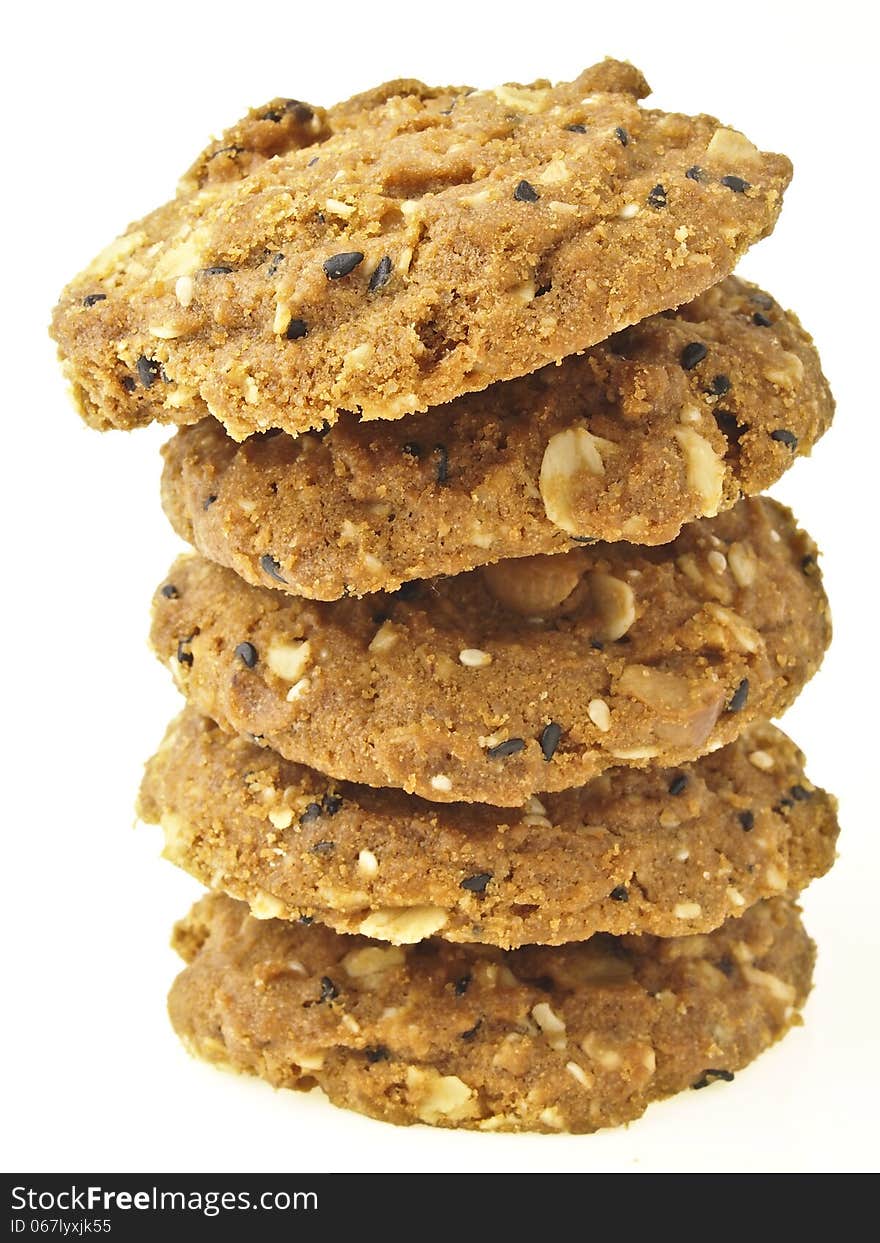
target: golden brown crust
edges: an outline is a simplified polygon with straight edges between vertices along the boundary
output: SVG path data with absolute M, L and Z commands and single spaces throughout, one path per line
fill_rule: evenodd
M 282 755 L 339 778 L 404 789 L 435 801 L 480 801 L 514 807 L 535 791 L 576 787 L 616 764 L 678 764 L 732 740 L 751 722 L 783 712 L 817 667 L 831 634 L 813 544 L 782 506 L 761 498 L 743 501 L 727 513 L 688 525 L 675 542 L 653 550 L 618 543 L 594 545 L 559 556 L 508 562 L 464 575 L 419 583 L 396 595 L 316 604 L 246 584 L 234 574 L 192 555 L 179 559 L 155 597 L 152 642 L 190 702 L 229 731 L 257 734 Z
M 529 800 L 524 808 L 504 811 L 479 804 L 434 805 L 403 793 L 334 782 L 242 737 L 227 734 L 189 708 L 170 727 L 160 750 L 148 765 L 138 801 L 141 818 L 164 827 L 166 857 L 207 885 L 249 903 L 254 914 L 285 919 L 315 918 L 337 930 L 408 944 L 435 934 L 446 940 L 512 946 L 580 941 L 598 932 L 671 936 L 710 931 L 765 897 L 796 894 L 833 864 L 837 830 L 834 799 L 805 779 L 802 755 L 786 736 L 770 725 L 754 725 L 736 742 L 681 769 L 612 770 L 580 789 Z M 748 757 L 757 752 L 772 759 L 772 768 L 757 768 Z
M 244 904 L 213 894 L 202 900 L 176 930 L 175 943 L 189 963 L 172 988 L 168 1006 L 175 1029 L 190 1052 L 216 1064 L 261 1076 L 276 1086 L 303 1088 L 318 1083 L 334 1103 L 391 1122 L 477 1129 L 587 1132 L 633 1120 L 654 1100 L 730 1077 L 795 1025 L 810 987 L 814 950 L 793 906 L 782 898 L 762 903 L 708 936 L 666 939 L 598 936 L 587 942 L 554 948 L 528 947 L 511 952 L 432 941 L 404 949 L 339 935 L 326 928 L 252 919 Z
M 686 302 L 730 272 L 745 249 L 772 230 L 791 171 L 787 158 L 758 152 L 743 136 L 704 116 L 692 118 L 638 107 L 646 83 L 633 67 L 607 60 L 570 83 L 459 93 L 397 83 L 325 112 L 294 102 L 278 122 L 251 115 L 224 145 L 244 152 L 212 147 L 185 179 L 177 198 L 128 230 L 63 291 L 52 326 L 82 416 L 95 427 L 131 427 L 155 420 L 189 425 L 212 413 L 237 440 L 274 426 L 295 434 L 351 411 L 365 419 L 396 418 L 530 371 L 582 349 L 655 312 Z
M 510 557 L 567 551 L 571 533 L 654 545 L 674 539 L 684 523 L 768 488 L 799 454 L 807 454 L 830 423 L 834 405 L 810 336 L 757 286 L 730 277 L 677 312 L 654 316 L 585 353 L 518 380 L 501 383 L 423 414 L 376 426 L 345 414 L 323 437 L 256 436 L 239 445 L 211 418 L 178 433 L 166 446 L 162 491 L 165 510 L 177 532 L 210 559 L 233 569 L 248 581 L 320 600 L 394 590 L 407 580 L 460 572 Z M 564 484 L 567 500 L 562 514 L 554 510 L 542 465 L 553 437 L 581 427 L 596 437 L 602 474 L 593 473 L 587 460 L 576 461 Z M 707 442 L 711 499 L 696 489 L 683 428 Z

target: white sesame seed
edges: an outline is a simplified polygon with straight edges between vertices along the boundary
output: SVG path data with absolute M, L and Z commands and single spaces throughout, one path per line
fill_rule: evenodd
M 431 788 L 437 791 L 447 793 L 452 791 L 452 781 L 446 774 L 437 774 L 430 779 Z
M 577 1062 L 569 1061 L 566 1065 L 567 1072 L 582 1086 L 589 1090 L 593 1085 L 594 1080 L 584 1070 Z
M 727 568 L 727 560 L 723 553 L 713 550 L 708 553 L 707 560 L 713 571 L 718 574 L 723 574 Z
M 606 702 L 602 699 L 594 698 L 588 703 L 588 716 L 592 723 L 602 732 L 606 732 L 610 729 L 611 721 L 610 711 Z
M 459 660 L 462 665 L 472 668 L 482 668 L 487 666 L 492 663 L 493 658 L 491 654 L 481 649 L 465 649 L 459 652 Z
M 363 876 L 372 877 L 378 873 L 379 867 L 378 861 L 374 853 L 368 849 L 364 849 L 359 852 L 358 859 L 358 869 Z
M 628 203 L 619 209 L 618 216 L 619 218 L 624 220 L 633 218 L 637 215 L 640 209 L 638 204 L 634 203 Z
M 293 820 L 293 812 L 291 808 L 287 807 L 281 807 L 270 810 L 268 814 L 268 818 L 274 827 L 280 830 L 288 828 L 291 824 Z
M 192 277 L 188 275 L 184 275 L 177 278 L 175 285 L 175 295 L 177 300 L 181 307 L 185 309 L 189 307 L 192 301 L 194 289 L 194 285 Z
M 749 755 L 750 762 L 757 768 L 762 771 L 772 771 L 775 765 L 775 761 L 773 756 L 764 750 L 756 750 Z
M 673 909 L 673 914 L 677 919 L 686 920 L 694 919 L 700 915 L 702 909 L 700 904 L 693 902 L 677 903 Z

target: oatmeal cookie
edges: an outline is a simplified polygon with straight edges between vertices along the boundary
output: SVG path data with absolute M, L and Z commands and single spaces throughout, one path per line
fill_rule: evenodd
M 179 559 L 155 597 L 151 643 L 192 705 L 229 731 L 257 735 L 281 754 L 334 777 L 376 786 L 393 786 L 432 800 L 521 805 L 531 793 L 579 786 L 609 767 L 679 764 L 731 741 L 750 723 L 783 712 L 816 669 L 831 635 L 828 609 L 817 568 L 815 546 L 783 507 L 765 498 L 743 500 L 728 512 L 687 525 L 675 542 L 654 549 L 619 543 L 584 546 L 566 554 L 509 561 L 451 578 L 415 582 L 397 593 L 320 603 L 245 583 L 233 573 L 192 554 Z
M 240 736 L 227 734 L 189 708 L 170 727 L 160 750 L 148 765 L 138 801 L 141 818 L 164 828 L 165 856 L 207 885 L 247 902 L 256 916 L 316 920 L 338 930 L 402 944 L 436 935 L 455 942 L 482 942 L 506 948 L 582 940 L 597 932 L 672 935 L 710 931 L 765 897 L 798 893 L 833 864 L 837 829 L 834 799 L 806 780 L 801 753 L 783 733 L 768 724 L 754 724 L 734 743 L 679 769 L 612 769 L 584 787 L 528 800 L 522 808 L 504 810 L 479 804 L 432 804 L 400 792 L 334 782 Z
M 711 934 L 672 938 L 596 936 L 582 943 L 508 951 L 436 941 L 398 947 L 277 920 L 259 921 L 250 916 L 246 904 L 212 894 L 199 902 L 175 930 L 174 944 L 188 964 L 171 988 L 170 1018 L 183 1043 L 195 1055 L 232 1070 L 256 1074 L 278 1087 L 307 1088 L 319 1084 L 334 1104 L 398 1124 L 417 1123 L 491 1131 L 588 1132 L 637 1119 L 653 1100 L 727 1080 L 797 1024 L 811 984 L 814 950 L 793 905 L 781 897 L 760 903 Z
M 188 425 L 212 414 L 238 439 L 273 427 L 295 434 L 335 421 L 345 409 L 363 419 L 394 419 L 525 373 L 584 349 L 655 312 L 685 303 L 729 273 L 747 248 L 772 230 L 792 168 L 784 156 L 762 153 L 743 135 L 706 116 L 691 117 L 642 108 L 648 85 L 633 66 L 606 60 L 567 84 L 509 85 L 482 92 L 394 82 L 327 112 L 296 101 L 277 101 L 250 117 L 200 159 L 172 202 L 131 226 L 67 286 L 54 313 L 53 330 L 79 411 L 95 428 L 134 427 L 154 420 Z
M 831 420 L 834 405 L 811 340 L 796 319 L 755 286 L 730 277 L 676 312 L 657 315 L 560 364 L 392 423 L 371 424 L 345 413 L 324 435 L 259 434 L 238 445 L 213 418 L 178 432 L 164 449 L 163 504 L 175 530 L 208 558 L 229 567 L 250 582 L 319 600 L 395 589 L 408 580 L 455 573 L 508 558 L 567 551 L 574 535 L 655 545 L 673 540 L 685 522 L 728 508 L 743 494 L 756 494 L 774 483 L 798 455 L 808 454 Z

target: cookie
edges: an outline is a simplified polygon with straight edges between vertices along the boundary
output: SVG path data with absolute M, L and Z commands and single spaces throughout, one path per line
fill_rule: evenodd
M 334 422 L 345 409 L 364 419 L 394 419 L 525 373 L 583 349 L 656 312 L 684 303 L 727 275 L 748 246 L 772 231 L 792 169 L 786 157 L 761 153 L 743 135 L 706 116 L 688 117 L 639 107 L 649 88 L 636 68 L 607 60 L 565 84 L 508 85 L 489 91 L 434 89 L 412 82 L 391 83 L 326 113 L 295 101 L 277 101 L 208 151 L 173 202 L 130 227 L 63 291 L 52 327 L 80 412 L 93 427 L 133 427 L 154 420 L 188 425 L 212 413 L 237 440 L 275 426 L 293 434 Z
M 172 987 L 168 1009 L 178 1035 L 191 1053 L 227 1068 L 259 1075 L 277 1087 L 304 1088 L 319 1084 L 333 1103 L 390 1122 L 501 1131 L 587 1132 L 633 1120 L 654 1100 L 728 1079 L 796 1024 L 810 986 L 815 951 L 792 904 L 780 897 L 762 903 L 708 935 L 665 939 L 603 936 L 561 947 L 531 947 L 510 951 L 429 941 L 405 949 L 338 934 L 326 928 L 252 919 L 245 904 L 211 894 L 176 927 L 174 944 L 189 964 Z
M 745 500 L 724 514 L 688 525 L 673 543 L 652 549 L 621 543 L 584 546 L 566 554 L 510 561 L 451 578 L 415 582 L 399 593 L 318 604 L 245 583 L 233 573 L 192 554 L 179 559 L 155 597 L 151 642 L 191 704 L 229 731 L 254 734 L 286 757 L 338 778 L 406 790 L 438 802 L 477 801 L 516 807 L 534 792 L 579 786 L 611 766 L 675 765 L 733 740 L 753 720 L 768 719 L 785 709 L 817 667 L 830 636 L 827 604 L 817 571 L 815 547 L 784 508 L 765 498 Z
M 730 507 L 743 494 L 758 494 L 777 480 L 798 454 L 807 454 L 830 423 L 834 405 L 810 337 L 759 288 L 730 277 L 677 312 L 653 317 L 577 357 L 421 414 L 376 427 L 346 413 L 324 436 L 257 435 L 237 445 L 213 418 L 178 432 L 164 448 L 163 506 L 176 531 L 210 559 L 233 569 L 247 581 L 322 600 L 397 588 L 407 580 L 461 572 L 496 560 L 568 550 L 573 535 L 654 545 L 672 540 L 686 521 Z
M 833 864 L 837 831 L 834 799 L 805 779 L 802 753 L 778 730 L 767 724 L 752 725 L 737 742 L 679 769 L 613 769 L 580 789 L 530 799 L 522 809 L 504 811 L 480 804 L 431 804 L 400 792 L 333 782 L 242 737 L 227 734 L 189 708 L 170 727 L 159 753 L 148 763 L 138 802 L 141 818 L 164 828 L 166 856 L 206 885 L 247 901 L 257 917 L 317 920 L 338 930 L 402 944 L 436 935 L 455 942 L 483 942 L 508 948 L 530 943 L 555 944 L 585 939 L 597 932 L 672 935 L 710 931 L 760 900 L 783 893 L 794 896 Z

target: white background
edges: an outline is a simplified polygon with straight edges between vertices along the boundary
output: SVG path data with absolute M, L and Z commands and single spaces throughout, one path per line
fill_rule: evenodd
M 880 838 L 878 815 L 878 439 L 876 114 L 870 95 L 876 46 L 867 3 L 558 3 L 468 3 L 200 4 L 156 0 L 147 7 L 96 3 L 21 5 L 6 10 L 2 159 L 2 497 L 5 556 L 2 659 L 3 982 L 4 1169 L 44 1171 L 456 1171 L 851 1170 L 876 1168 Z M 837 423 L 815 453 L 776 488 L 820 542 L 836 623 L 836 641 L 821 673 L 785 720 L 808 754 L 810 775 L 839 794 L 843 827 L 839 865 L 804 900 L 821 958 L 804 1026 L 735 1081 L 656 1106 L 631 1128 L 587 1137 L 503 1136 L 395 1128 L 334 1110 L 321 1096 L 283 1093 L 193 1063 L 179 1047 L 165 1019 L 164 994 L 179 964 L 167 947 L 170 926 L 187 908 L 198 887 L 159 858 L 158 830 L 134 827 L 132 804 L 141 769 L 178 703 L 170 681 L 145 647 L 149 598 L 177 548 L 158 506 L 160 431 L 98 434 L 82 426 L 68 405 L 45 328 L 60 287 L 127 223 L 172 194 L 176 180 L 210 135 L 276 94 L 328 104 L 391 76 L 480 85 L 572 76 L 607 53 L 632 60 L 646 72 L 659 107 L 714 113 L 794 160 L 797 172 L 776 234 L 747 257 L 741 269 L 798 312 L 816 338 L 839 402 Z

